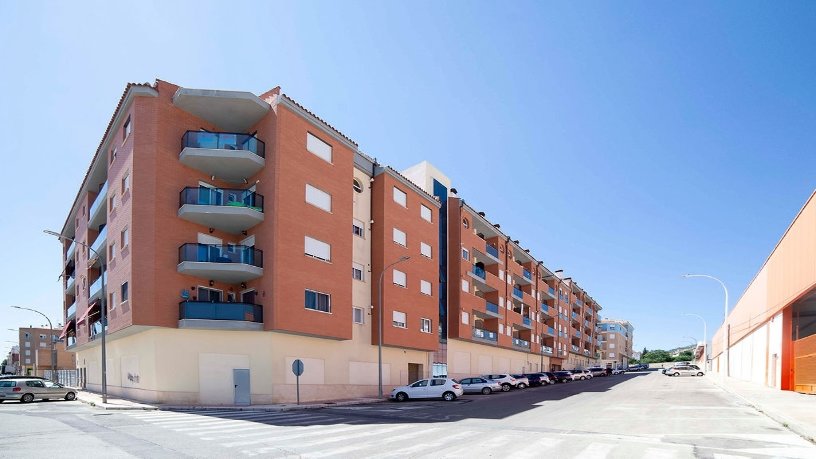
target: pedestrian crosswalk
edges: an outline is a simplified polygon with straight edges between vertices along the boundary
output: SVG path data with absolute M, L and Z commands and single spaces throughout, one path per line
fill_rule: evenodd
M 210 445 L 213 457 L 233 456 L 258 457 L 346 458 L 373 457 L 388 459 L 419 457 L 447 458 L 496 457 L 532 458 L 547 457 L 579 457 L 583 459 L 608 458 L 658 458 L 663 459 L 696 457 L 700 451 L 690 444 L 676 441 L 664 442 L 658 437 L 611 437 L 585 432 L 520 429 L 483 422 L 397 422 L 383 423 L 352 416 L 343 416 L 329 410 L 311 410 L 276 412 L 227 410 L 181 412 L 177 411 L 128 412 L 123 414 L 134 420 L 150 424 L 157 428 L 166 429 Z M 766 456 L 762 450 L 753 449 L 749 452 L 712 450 L 703 455 L 708 457 L 739 458 Z M 788 444 L 783 457 L 813 457 L 813 449 L 802 445 Z M 770 450 L 768 456 L 778 455 L 779 450 Z

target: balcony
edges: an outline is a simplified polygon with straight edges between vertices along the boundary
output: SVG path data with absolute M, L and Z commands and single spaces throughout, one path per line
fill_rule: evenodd
M 545 315 L 551 317 L 555 317 L 556 313 L 555 308 L 548 306 L 545 304 L 541 304 L 541 312 Z
M 76 308 L 77 306 L 75 301 L 74 303 L 69 306 L 66 310 L 66 316 L 67 320 L 65 321 L 70 321 L 76 314 Z
M 590 355 L 590 351 L 588 349 L 584 349 L 583 353 L 588 356 Z
M 498 305 L 488 301 L 486 301 L 486 310 L 487 314 L 497 318 L 501 318 Z
M 66 347 L 71 347 L 76 345 L 76 340 L 77 342 L 76 336 L 67 336 L 66 339 Z
M 246 134 L 217 132 L 187 131 L 182 138 L 181 145 L 182 150 L 179 157 L 180 161 L 187 166 L 198 170 L 225 181 L 239 183 L 259 172 L 265 166 L 265 143 L 256 137 Z
M 571 315 L 571 319 L 577 321 L 579 321 L 578 316 L 578 314 L 574 312 L 572 312 Z
M 552 336 L 554 336 L 555 332 L 554 328 L 549 326 L 545 328 L 544 332 L 549 335 Z
M 553 348 L 548 346 L 542 346 L 542 352 L 545 354 L 553 355 Z
M 486 274 L 485 269 L 477 265 L 473 265 L 471 270 L 468 272 L 469 276 L 473 279 L 478 286 L 481 291 L 486 292 L 495 291 L 496 289 L 488 284 L 486 278 Z
M 523 301 L 523 292 L 522 290 L 515 287 L 513 287 L 512 293 L 513 297 L 519 300 L 519 301 Z
M 573 335 L 575 338 L 579 338 L 580 340 L 581 336 L 581 332 L 576 330 Z
M 472 333 L 473 338 L 478 340 L 490 342 L 495 344 L 497 341 L 497 333 L 495 332 L 485 330 L 477 328 L 473 328 Z
M 579 351 L 579 347 L 575 345 L 571 345 L 571 350 L 576 353 L 580 352 Z
M 205 120 L 222 129 L 231 130 L 248 130 L 264 117 L 270 110 L 269 104 L 250 92 L 219 90 L 213 90 L 189 88 L 179 88 L 173 96 L 173 105 L 197 117 Z M 229 66 L 237 69 L 239 65 L 224 65 Z
M 521 285 L 531 285 L 532 281 L 531 277 L 527 277 L 524 275 L 519 276 L 519 275 L 512 271 L 512 275 L 515 280 L 515 283 Z M 525 269 L 523 269 L 523 273 L 524 272 L 530 273 Z
M 252 280 L 263 276 L 263 252 L 250 246 L 234 245 L 214 245 L 190 243 L 182 245 L 179 249 L 179 263 L 176 270 L 180 273 L 233 284 Z
M 264 200 L 263 196 L 251 190 L 210 188 L 206 187 L 185 187 L 180 194 L 178 216 L 186 220 L 233 234 L 238 234 L 264 221 Z
M 89 260 L 93 260 L 96 256 L 96 252 L 103 259 L 99 261 L 103 261 L 106 259 L 107 235 L 107 227 L 105 225 L 99 233 L 94 241 L 91 245 L 88 252 L 88 256 Z
M 549 287 L 546 289 L 542 289 L 542 292 L 546 295 L 550 297 L 551 299 L 555 299 L 556 298 L 555 294 L 555 290 L 553 287 Z
M 521 326 L 525 328 L 530 329 L 532 328 L 532 323 L 531 318 L 524 316 L 526 317 L 522 317 L 522 324 L 520 324 Z
M 488 256 L 493 258 L 493 259 L 496 263 L 500 263 L 499 252 L 497 248 L 489 244 L 486 244 L 486 253 Z
M 72 260 L 74 256 L 75 252 L 76 246 L 77 245 L 75 241 L 72 241 L 67 250 L 66 253 L 65 259 L 66 263 Z
M 513 346 L 529 350 L 530 349 L 530 345 L 529 341 L 517 338 L 513 338 L 512 341 Z
M 108 183 L 106 181 L 98 193 L 89 210 L 88 228 L 97 228 L 106 222 L 107 218 L 107 195 Z
M 526 269 L 523 269 L 523 277 L 528 280 L 532 281 L 532 276 L 530 271 Z
M 179 328 L 227 329 L 248 330 L 263 330 L 263 306 L 247 303 L 234 303 L 191 301 L 179 302 Z
M 67 277 L 66 282 L 65 293 L 72 295 L 76 294 L 75 293 L 75 276 L 71 276 Z
M 91 303 L 96 300 L 102 298 L 102 294 L 103 284 L 105 284 L 107 275 L 103 276 L 99 276 L 91 285 L 89 289 L 89 298 L 88 302 Z

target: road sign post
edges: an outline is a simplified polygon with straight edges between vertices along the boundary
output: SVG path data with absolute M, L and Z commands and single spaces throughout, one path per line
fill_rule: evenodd
M 298 406 L 300 404 L 299 387 L 299 377 L 303 374 L 304 366 L 303 362 L 299 359 L 295 359 L 292 364 L 292 371 L 296 378 L 296 384 L 297 402 Z

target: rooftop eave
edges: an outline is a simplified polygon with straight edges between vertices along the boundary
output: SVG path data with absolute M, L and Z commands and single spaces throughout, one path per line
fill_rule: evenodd
M 173 104 L 183 110 L 197 117 L 205 120 L 226 131 L 233 132 L 246 132 L 266 115 L 270 109 L 270 105 L 251 92 L 183 88 L 179 88 L 173 96 Z

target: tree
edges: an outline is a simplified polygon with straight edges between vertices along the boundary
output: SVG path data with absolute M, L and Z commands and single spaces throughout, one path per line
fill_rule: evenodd
M 672 358 L 668 351 L 662 350 L 655 350 L 651 351 L 648 351 L 641 356 L 641 363 L 650 363 L 671 362 Z
M 692 351 L 688 350 L 686 350 L 681 352 L 678 356 L 674 358 L 674 361 L 680 362 L 681 361 L 687 361 L 689 362 L 693 360 L 693 356 Z

